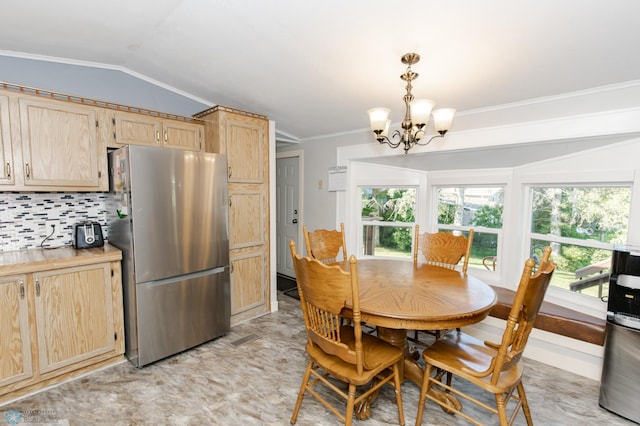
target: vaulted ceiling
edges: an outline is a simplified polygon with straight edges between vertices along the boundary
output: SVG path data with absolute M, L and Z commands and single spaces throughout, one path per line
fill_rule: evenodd
M 3 3 L 0 18 L 0 54 L 41 56 L 58 60 L 120 68 L 147 77 L 212 104 L 222 104 L 264 114 L 276 122 L 279 133 L 297 141 L 369 127 L 366 109 L 375 106 L 392 107 L 392 120 L 399 122 L 403 113 L 404 82 L 398 78 L 405 69 L 399 58 L 406 52 L 417 52 L 423 58 L 413 69 L 420 74 L 414 85 L 415 96 L 435 99 L 437 107 L 450 106 L 461 112 L 640 79 L 640 2 L 636 0 L 529 0 L 457 0 L 447 1 L 421 0 L 310 0 L 113 0 L 100 2 L 19 0 Z

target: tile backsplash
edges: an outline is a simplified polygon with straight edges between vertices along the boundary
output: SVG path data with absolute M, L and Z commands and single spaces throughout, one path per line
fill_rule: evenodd
M 75 224 L 89 220 L 96 221 L 102 225 L 104 239 L 108 238 L 106 206 L 109 193 L 70 193 L 0 193 L 0 250 L 5 251 L 40 248 L 40 247 L 51 248 L 73 244 L 73 230 Z M 47 236 L 51 233 L 51 229 L 47 229 L 47 223 L 56 223 L 55 235 L 43 242 Z

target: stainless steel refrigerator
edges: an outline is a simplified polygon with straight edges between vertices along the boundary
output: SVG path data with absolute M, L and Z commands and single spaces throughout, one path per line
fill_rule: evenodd
M 226 157 L 221 155 L 162 148 L 130 145 L 109 153 L 110 185 L 111 193 L 108 199 L 108 242 L 123 251 L 123 284 L 126 356 L 137 368 L 208 341 L 227 333 L 230 327 L 230 282 L 228 228 L 227 166 Z

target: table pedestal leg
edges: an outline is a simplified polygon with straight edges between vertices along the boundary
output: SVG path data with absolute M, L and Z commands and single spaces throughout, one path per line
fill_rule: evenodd
M 421 388 L 424 375 L 424 371 L 417 362 L 411 355 L 407 339 L 407 330 L 403 329 L 392 329 L 377 326 L 377 335 L 383 340 L 403 350 L 404 355 L 404 359 L 400 366 L 400 381 L 409 380 Z M 436 389 L 432 389 L 431 395 L 440 400 L 447 405 L 460 410 L 462 406 L 458 399 L 453 395 L 449 393 L 440 391 Z M 359 420 L 364 420 L 370 417 L 370 409 L 371 403 L 377 398 L 377 391 L 355 408 L 356 416 Z M 451 411 L 443 407 L 443 411 L 451 414 L 455 414 Z M 442 372 L 437 373 L 442 375 Z

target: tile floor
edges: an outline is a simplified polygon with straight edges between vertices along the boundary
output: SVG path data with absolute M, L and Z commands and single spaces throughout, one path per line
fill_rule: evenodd
M 288 425 L 305 365 L 305 339 L 299 301 L 279 293 L 279 311 L 234 327 L 228 335 L 139 370 L 126 362 L 39 393 L 4 405 L 0 407 L 0 424 L 11 424 L 22 415 L 23 424 L 62 425 Z M 599 383 L 534 361 L 526 360 L 525 385 L 536 425 L 629 425 L 634 424 L 598 406 Z M 397 424 L 397 412 L 390 390 L 385 390 L 372 406 L 370 419 L 366 421 L 354 420 L 354 425 L 372 426 Z M 309 396 L 303 402 L 297 424 L 303 426 L 336 425 L 341 423 L 319 403 Z M 423 424 L 448 425 L 467 425 L 463 419 L 446 414 L 433 404 L 427 404 Z M 404 383 L 403 392 L 406 425 L 414 425 L 418 388 L 410 383 Z M 515 424 L 525 424 L 524 417 L 520 414 Z M 490 417 L 486 417 L 487 424 L 497 424 Z

